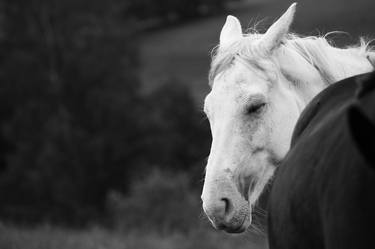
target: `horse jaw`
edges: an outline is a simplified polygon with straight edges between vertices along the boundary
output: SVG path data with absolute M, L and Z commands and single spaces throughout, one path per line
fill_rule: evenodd
M 225 23 L 221 31 L 220 38 L 220 47 L 223 48 L 227 47 L 233 43 L 234 42 L 242 38 L 243 37 L 242 32 L 242 28 L 240 22 L 236 17 L 229 15 L 227 18 Z
M 275 49 L 279 47 L 285 37 L 288 33 L 291 25 L 293 21 L 296 10 L 296 3 L 293 3 L 283 15 L 269 28 L 262 38 L 261 43 L 264 48 L 266 52 L 271 52 Z

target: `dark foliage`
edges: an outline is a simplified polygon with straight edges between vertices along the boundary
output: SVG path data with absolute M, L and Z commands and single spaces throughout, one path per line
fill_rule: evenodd
M 22 222 L 34 222 L 45 221 L 79 225 L 102 217 L 105 213 L 105 200 L 109 190 L 126 191 L 133 176 L 146 171 L 150 165 L 163 165 L 165 169 L 190 170 L 193 165 L 199 165 L 207 151 L 209 134 L 207 124 L 202 122 L 200 113 L 194 105 L 187 91 L 171 83 L 150 96 L 141 96 L 137 76 L 138 67 L 136 41 L 131 27 L 133 23 L 124 17 L 127 6 L 123 1 L 76 0 L 61 1 L 55 0 L 5 0 L 1 2 L 0 69 L 0 216 L 4 219 Z
M 190 232 L 197 229 L 203 222 L 199 218 L 201 208 L 200 203 L 199 194 L 192 191 L 189 185 L 189 176 L 183 173 L 171 174 L 164 173 L 159 170 L 154 170 L 147 176 L 142 179 L 135 182 L 130 189 L 130 193 L 126 196 L 116 192 L 111 192 L 108 196 L 108 206 L 113 216 L 111 225 L 120 230 L 127 231 L 131 229 L 137 229 L 144 232 L 148 232 L 157 231 L 162 234 L 169 234 L 173 232 Z

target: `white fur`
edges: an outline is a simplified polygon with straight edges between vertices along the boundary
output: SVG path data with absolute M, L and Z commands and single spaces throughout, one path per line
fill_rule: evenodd
M 294 16 L 296 11 L 296 3 L 293 3 L 283 15 L 269 28 L 262 38 L 261 41 L 262 48 L 267 52 L 271 52 L 278 47 L 285 37 L 288 32 L 293 21 Z
M 220 36 L 220 43 L 222 47 L 228 47 L 235 41 L 241 38 L 242 36 L 242 29 L 241 25 L 239 21 L 236 17 L 229 15 L 227 18 L 221 33 Z
M 292 132 L 299 115 L 308 102 L 318 93 L 331 83 L 353 75 L 367 72 L 373 69 L 366 56 L 370 54 L 374 58 L 366 43 L 362 42 L 360 46 L 344 49 L 333 47 L 325 37 L 301 37 L 287 33 L 295 12 L 295 4 L 264 34 L 240 34 L 241 27 L 234 17 L 229 18 L 223 28 L 218 47 L 212 61 L 209 80 L 212 89 L 205 99 L 204 109 L 210 121 L 213 140 L 206 170 L 205 182 L 202 194 L 203 206 L 211 221 L 215 224 L 215 212 L 210 211 L 217 209 L 219 199 L 230 198 L 233 207 L 226 218 L 227 225 L 248 227 L 251 222 L 251 211 L 259 196 L 272 176 L 274 171 L 289 149 Z M 260 100 L 267 104 L 260 113 L 246 114 L 247 108 Z

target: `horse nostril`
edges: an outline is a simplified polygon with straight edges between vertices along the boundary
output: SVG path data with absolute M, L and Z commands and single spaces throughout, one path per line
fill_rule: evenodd
M 221 199 L 224 203 L 224 212 L 225 216 L 228 216 L 231 212 L 232 214 L 233 206 L 233 205 L 229 198 L 221 198 Z

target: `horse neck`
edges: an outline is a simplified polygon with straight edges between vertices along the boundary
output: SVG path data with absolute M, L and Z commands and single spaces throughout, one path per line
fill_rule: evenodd
M 337 68 L 336 72 L 334 82 L 330 82 L 330 84 L 342 80 L 346 78 L 365 73 L 370 72 L 374 69 L 373 67 L 367 58 L 367 56 L 371 54 L 375 54 L 374 52 L 369 52 L 365 51 L 365 48 L 358 47 L 354 48 L 341 49 L 332 47 L 327 49 L 332 52 L 329 56 Z
M 369 61 L 366 56 L 371 55 L 375 57 L 375 52 L 366 52 L 363 47 L 343 49 L 332 47 L 327 47 L 315 54 L 312 51 L 312 59 L 311 64 L 320 74 L 320 79 L 314 79 L 303 87 L 301 90 L 301 95 L 303 99 L 303 107 L 309 103 L 317 94 L 333 83 L 352 76 L 369 72 L 375 69 Z

